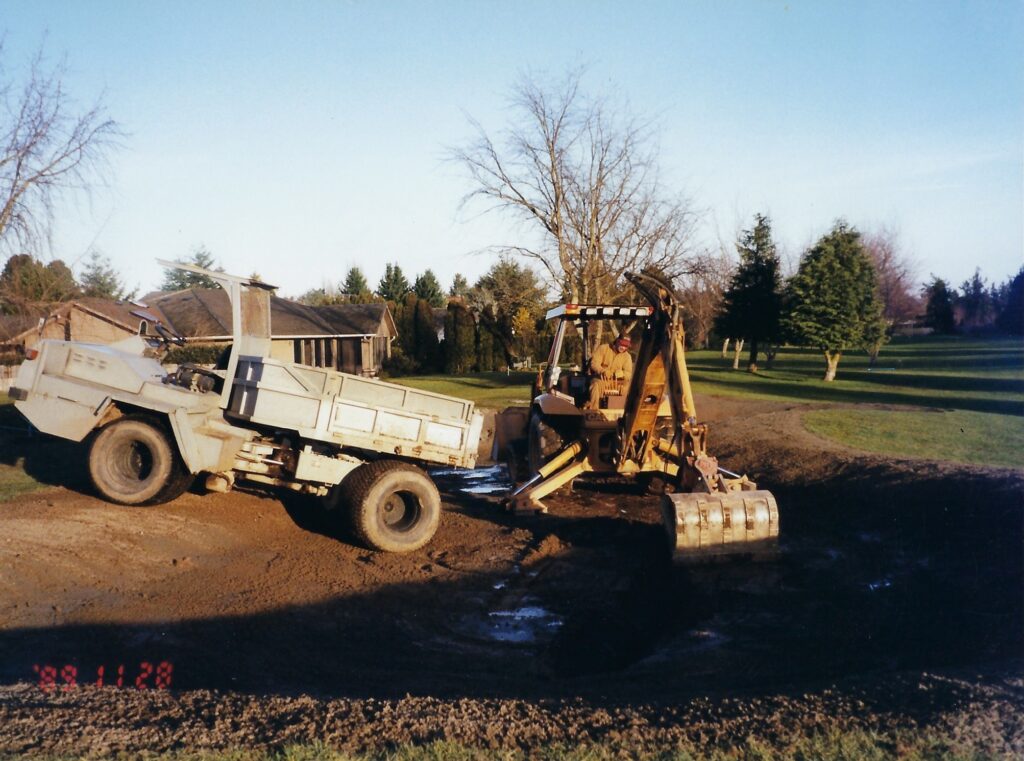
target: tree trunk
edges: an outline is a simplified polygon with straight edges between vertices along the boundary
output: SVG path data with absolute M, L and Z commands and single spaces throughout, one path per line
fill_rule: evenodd
M 758 341 L 756 338 L 751 340 L 750 351 L 748 363 L 748 372 L 757 373 L 757 360 L 759 351 L 758 346 Z
M 841 352 L 837 352 L 831 353 L 827 351 L 824 354 L 827 361 L 827 369 L 824 377 L 824 381 L 829 382 L 834 381 L 838 364 L 841 357 Z
M 773 364 L 779 347 L 770 343 L 769 344 L 766 350 L 766 362 L 765 369 L 770 370 L 773 368 Z
M 725 338 L 723 342 L 722 351 L 721 355 L 723 359 L 727 357 L 730 340 L 729 338 Z
M 738 339 L 734 341 L 734 356 L 732 368 L 737 371 L 739 367 L 740 354 L 741 356 L 744 341 L 742 339 Z

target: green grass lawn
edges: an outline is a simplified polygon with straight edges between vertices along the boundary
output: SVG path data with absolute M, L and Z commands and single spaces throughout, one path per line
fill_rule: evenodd
M 1024 343 L 1018 339 L 981 339 L 962 337 L 928 337 L 923 339 L 897 339 L 884 348 L 874 367 L 870 367 L 865 352 L 853 352 L 843 356 L 838 368 L 837 380 L 827 383 L 823 381 L 825 362 L 821 353 L 810 349 L 788 348 L 779 352 L 773 370 L 762 370 L 756 374 L 731 370 L 731 358 L 725 359 L 716 351 L 688 352 L 687 359 L 696 393 L 809 402 L 870 403 L 908 405 L 1018 415 L 1024 415 Z M 745 368 L 746 353 L 740 367 Z
M 27 473 L 25 467 L 25 432 L 29 429 L 26 421 L 14 408 L 14 404 L 4 392 L 0 391 L 0 503 L 18 496 L 44 488 L 46 484 L 37 480 Z
M 883 454 L 909 456 L 963 463 L 1024 468 L 1024 417 L 1019 416 L 958 410 L 899 411 L 842 408 L 808 411 L 803 418 L 805 427 L 815 434 L 836 440 L 856 448 Z
M 536 376 L 536 372 L 520 372 L 514 371 L 509 373 L 499 372 L 478 373 L 467 375 L 443 375 L 411 376 L 387 379 L 392 382 L 420 389 L 467 399 L 481 407 L 499 409 L 514 405 L 529 404 L 530 400 L 531 386 Z
M 836 382 L 823 382 L 825 363 L 820 351 L 791 347 L 779 352 L 773 369 L 752 374 L 745 371 L 746 352 L 739 371 L 731 370 L 732 357 L 722 358 L 720 351 L 689 351 L 687 361 L 695 391 L 700 394 L 834 405 L 836 409 L 808 412 L 804 423 L 815 433 L 860 449 L 887 454 L 1012 467 L 1024 467 L 1024 343 L 1018 339 L 958 337 L 898 338 L 884 348 L 873 368 L 864 352 L 851 352 L 841 359 Z M 470 399 L 482 407 L 498 408 L 526 402 L 533 373 L 487 373 L 467 376 L 425 376 L 394 379 L 399 383 Z M 896 412 L 851 408 L 858 405 L 900 405 L 910 409 Z

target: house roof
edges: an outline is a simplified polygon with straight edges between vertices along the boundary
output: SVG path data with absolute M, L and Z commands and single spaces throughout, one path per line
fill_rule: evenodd
M 376 335 L 397 336 L 397 328 L 390 311 L 385 303 L 369 303 L 367 304 L 345 304 L 310 307 L 339 334 Z
M 0 316 L 0 343 L 13 342 L 37 328 L 41 317 L 64 317 L 74 308 L 124 328 L 130 334 L 138 331 L 140 319 L 133 311 L 148 312 L 158 318 L 176 333 L 187 338 L 206 339 L 231 337 L 231 302 L 223 289 L 192 288 L 174 292 L 149 294 L 145 308 L 129 303 L 96 298 L 82 298 L 30 315 Z M 321 307 L 313 307 L 271 295 L 271 323 L 273 336 L 310 336 L 377 335 L 393 337 L 397 335 L 395 323 L 385 304 L 338 305 Z
M 64 318 L 74 309 L 90 314 L 94 317 L 122 328 L 129 333 L 137 333 L 141 318 L 130 313 L 138 308 L 126 302 L 119 302 L 93 297 L 83 297 L 72 301 L 55 305 L 49 309 L 39 309 L 29 314 L 6 316 L 0 317 L 0 342 L 13 342 L 38 329 L 41 318 Z
M 5 343 L 13 340 L 19 337 L 23 334 L 37 328 L 40 317 L 31 315 L 0 315 L 0 343 Z
M 384 304 L 342 305 L 327 307 L 313 307 L 271 295 L 271 327 L 273 336 L 397 335 L 392 319 Z M 217 338 L 231 336 L 231 315 L 230 302 L 226 292 L 221 289 L 193 288 L 164 294 L 153 294 L 148 297 L 149 310 L 160 316 L 177 334 L 190 338 Z

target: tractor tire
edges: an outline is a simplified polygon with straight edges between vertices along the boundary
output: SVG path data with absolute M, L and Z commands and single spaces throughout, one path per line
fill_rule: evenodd
M 184 465 L 173 441 L 165 429 L 155 421 L 145 417 L 133 416 L 121 418 L 101 429 L 94 437 L 89 448 L 88 469 L 91 481 L 98 494 L 107 501 L 130 506 L 156 505 L 173 500 L 189 488 L 194 478 Z
M 530 418 L 528 430 L 527 463 L 531 478 L 537 474 L 541 466 L 553 457 L 564 445 L 563 437 L 551 426 L 544 419 L 542 415 L 535 413 Z
M 392 460 L 384 460 L 364 464 L 351 473 L 342 483 L 342 499 L 349 513 L 353 534 L 363 544 L 373 550 L 397 553 L 412 552 L 426 545 L 433 537 L 440 523 L 441 501 L 435 484 L 423 470 L 411 464 Z

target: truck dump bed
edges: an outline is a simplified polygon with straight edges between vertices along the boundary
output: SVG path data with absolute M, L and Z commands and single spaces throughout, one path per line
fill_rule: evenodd
M 265 357 L 243 355 L 238 358 L 227 415 L 258 425 L 297 431 L 301 437 L 342 446 L 459 467 L 474 468 L 483 417 L 474 411 L 474 404 L 468 401 L 336 371 L 300 366 Z

